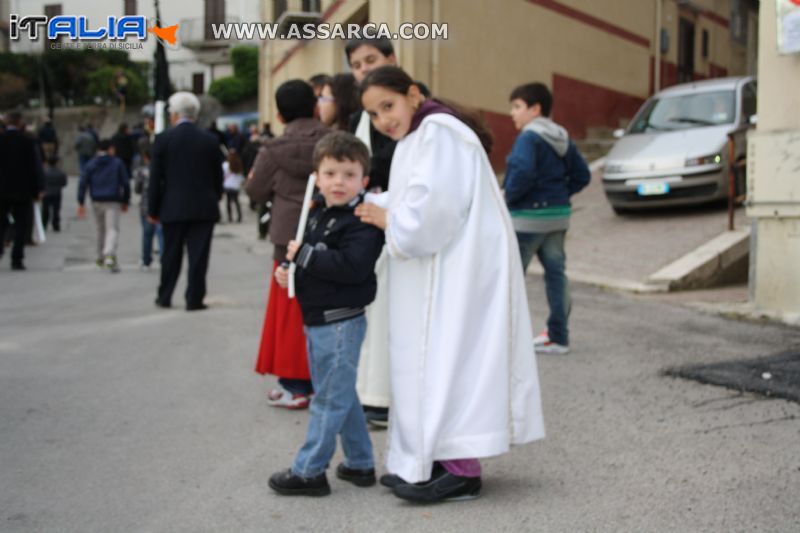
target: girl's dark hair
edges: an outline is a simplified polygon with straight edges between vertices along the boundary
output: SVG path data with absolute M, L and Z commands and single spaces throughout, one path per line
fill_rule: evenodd
M 332 77 L 327 85 L 329 84 L 336 108 L 336 115 L 334 125 L 338 130 L 348 130 L 350 116 L 359 109 L 358 92 L 354 76 L 348 72 L 344 74 L 338 74 Z
M 229 166 L 229 170 L 231 173 L 238 174 L 243 172 L 243 164 L 241 159 L 237 152 L 231 149 L 228 153 L 227 159 Z
M 331 77 L 326 74 L 317 74 L 310 77 L 309 80 L 309 84 L 314 88 L 321 88 L 330 83 Z
M 417 85 L 405 71 L 395 66 L 383 66 L 368 73 L 360 85 L 361 97 L 368 88 L 374 86 L 380 87 L 405 96 L 412 85 Z M 456 117 L 467 125 L 477 136 L 487 154 L 491 152 L 493 141 L 492 135 L 480 111 L 463 106 L 452 101 L 438 98 L 431 99 L 451 109 Z

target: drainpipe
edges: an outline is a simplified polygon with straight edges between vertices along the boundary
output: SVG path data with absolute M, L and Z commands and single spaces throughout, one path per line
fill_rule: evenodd
M 661 48 L 662 0 L 655 0 L 655 13 L 654 62 L 654 94 L 660 90 L 661 78 Z
M 394 4 L 395 12 L 395 22 L 397 25 L 398 31 L 401 24 L 402 23 L 401 18 L 402 14 L 401 5 L 401 0 L 395 0 Z M 402 45 L 402 41 L 398 41 L 395 47 L 395 55 L 396 61 L 398 66 L 402 66 L 401 59 Z M 413 71 L 413 66 L 406 65 L 405 68 L 408 71 Z
M 438 95 L 440 92 L 439 74 L 440 52 L 440 39 L 432 40 L 431 63 L 431 85 L 430 90 L 433 95 Z M 432 0 L 432 24 L 439 23 L 441 17 L 440 6 L 441 8 L 440 0 Z

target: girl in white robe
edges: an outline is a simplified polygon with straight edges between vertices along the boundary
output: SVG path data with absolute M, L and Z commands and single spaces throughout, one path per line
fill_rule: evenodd
M 524 280 L 514 231 L 501 193 L 479 137 L 462 119 L 464 114 L 423 97 L 409 76 L 397 67 L 383 67 L 370 73 L 362 83 L 362 102 L 377 129 L 398 142 L 391 166 L 391 191 L 372 197 L 356 211 L 363 221 L 385 229 L 389 260 L 388 265 L 390 368 L 392 401 L 387 468 L 391 474 L 381 478 L 401 498 L 424 502 L 475 497 L 480 491 L 480 464 L 476 459 L 506 453 L 511 445 L 529 442 L 544 437 L 538 378 Z

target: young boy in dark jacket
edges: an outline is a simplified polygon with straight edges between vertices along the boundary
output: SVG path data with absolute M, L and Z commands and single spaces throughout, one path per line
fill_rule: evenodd
M 507 167 L 503 188 L 518 240 L 524 271 L 528 267 L 533 255 L 537 255 L 543 267 L 546 291 L 550 312 L 547 323 L 547 330 L 534 339 L 536 351 L 541 353 L 564 354 L 569 353 L 568 320 L 571 303 L 566 275 L 564 243 L 571 213 L 570 197 L 585 187 L 590 181 L 590 172 L 583 158 L 569 138 L 566 130 L 548 118 L 552 105 L 552 97 L 547 87 L 540 83 L 531 83 L 516 88 L 510 95 L 511 117 L 516 128 L 521 130 L 507 159 Z
M 345 460 L 337 466 L 336 476 L 359 486 L 369 486 L 375 483 L 373 452 L 362 408 L 355 387 L 359 356 L 366 329 L 365 307 L 374 300 L 377 285 L 374 268 L 384 242 L 384 234 L 379 228 L 362 223 L 354 213 L 355 207 L 362 201 L 364 189 L 367 185 L 370 157 L 366 146 L 353 135 L 345 132 L 334 132 L 323 138 L 315 147 L 313 160 L 320 196 L 310 214 L 302 242 L 289 241 L 286 259 L 297 263 L 296 285 L 309 347 L 308 355 L 315 395 L 310 407 L 310 418 L 306 439 L 290 469 L 274 474 L 269 481 L 270 487 L 280 494 L 321 496 L 331 493 L 325 471 L 335 451 L 337 435 L 341 437 Z M 282 265 L 275 272 L 277 283 L 283 287 L 288 285 L 288 270 Z
M 79 218 L 85 217 L 85 198 L 88 191 L 92 201 L 98 232 L 97 240 L 98 266 L 104 267 L 113 273 L 120 272 L 116 254 L 118 245 L 120 213 L 127 211 L 130 198 L 129 176 L 123 162 L 114 155 L 114 149 L 110 140 L 104 140 L 100 142 L 97 154 L 86 166 L 81 174 L 78 192 Z

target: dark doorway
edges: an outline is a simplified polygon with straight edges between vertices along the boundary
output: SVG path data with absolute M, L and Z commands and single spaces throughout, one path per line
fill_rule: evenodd
M 194 73 L 192 77 L 192 90 L 194 94 L 201 95 L 204 93 L 204 73 Z
M 212 24 L 220 25 L 225 23 L 225 0 L 205 0 L 205 40 L 209 41 L 214 39 Z
M 678 79 L 679 83 L 691 81 L 694 79 L 695 38 L 695 26 L 694 22 L 685 18 L 681 17 L 679 21 L 678 52 Z

